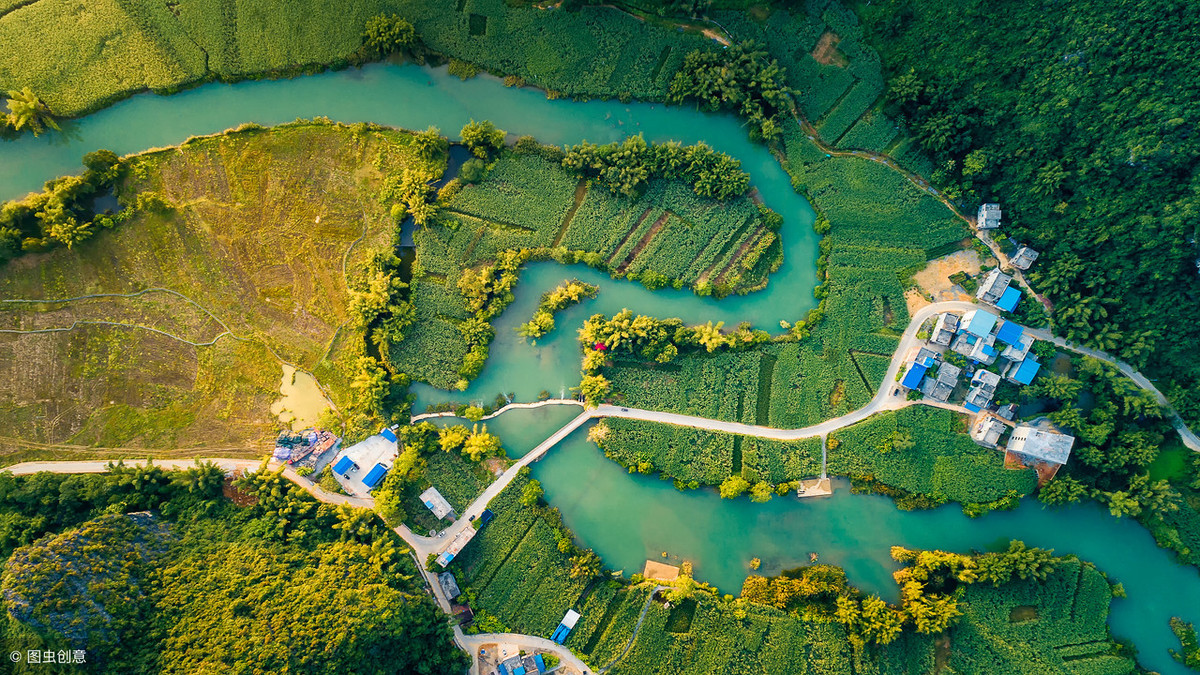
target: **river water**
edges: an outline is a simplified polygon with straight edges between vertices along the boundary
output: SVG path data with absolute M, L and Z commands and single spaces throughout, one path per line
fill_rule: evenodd
M 543 388 L 556 396 L 579 379 L 574 330 L 591 312 L 614 313 L 625 307 L 660 316 L 678 316 L 689 322 L 749 320 L 761 328 L 778 330 L 778 321 L 800 319 L 813 303 L 815 241 L 809 204 L 791 190 L 787 176 L 766 150 L 751 143 L 736 118 L 650 104 L 550 101 L 534 90 L 506 88 L 488 76 L 462 82 L 441 70 L 378 64 L 369 67 L 286 80 L 207 85 L 169 97 L 142 94 L 68 125 L 67 133 L 0 143 L 0 199 L 19 197 L 57 175 L 77 172 L 82 154 L 102 147 L 123 154 L 179 143 L 189 136 L 213 133 L 249 121 L 272 125 L 301 117 L 327 116 L 342 122 L 368 121 L 419 129 L 435 124 L 451 135 L 470 119 L 489 119 L 512 133 L 534 135 L 545 143 L 610 142 L 640 131 L 650 140 L 703 141 L 740 159 L 767 204 L 784 216 L 785 261 L 764 292 L 719 301 L 674 291 L 654 291 L 583 268 L 534 263 L 523 273 L 514 304 L 496 321 L 497 337 L 485 370 L 466 392 L 453 394 L 417 386 L 418 411 L 438 400 L 490 401 L 500 392 L 514 392 L 518 400 L 533 400 Z M 1030 500 L 1017 510 L 970 521 L 954 506 L 926 512 L 901 512 L 883 497 L 851 495 L 842 488 L 831 497 L 808 500 L 778 497 L 765 505 L 721 499 L 709 489 L 682 493 L 655 477 L 630 475 L 587 442 L 582 428 L 534 466 L 534 473 L 584 545 L 595 548 L 609 566 L 633 574 L 647 559 L 692 560 L 698 576 L 728 593 L 737 593 L 751 557 L 761 558 L 765 574 L 807 562 L 811 551 L 823 562 L 844 566 L 855 584 L 894 600 L 889 546 L 956 549 L 987 549 L 1013 538 L 1087 559 L 1125 586 L 1129 598 L 1114 600 L 1111 624 L 1115 634 L 1139 645 L 1142 664 L 1165 673 L 1186 673 L 1165 651 L 1177 644 L 1166 623 L 1171 615 L 1200 623 L 1200 582 L 1196 570 L 1177 565 L 1136 522 L 1115 519 L 1094 505 L 1049 512 Z M 598 297 L 557 315 L 558 328 L 535 345 L 517 337 L 513 328 L 530 317 L 541 293 L 572 276 L 602 286 Z M 578 413 L 573 409 L 511 412 L 487 423 L 518 457 Z

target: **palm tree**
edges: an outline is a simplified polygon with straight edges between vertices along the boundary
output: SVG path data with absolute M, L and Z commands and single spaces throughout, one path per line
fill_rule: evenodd
M 10 125 L 17 131 L 25 127 L 30 128 L 36 136 L 42 132 L 45 126 L 58 130 L 58 126 L 53 119 L 48 108 L 34 93 L 28 85 L 21 90 L 11 90 L 7 92 L 9 113 L 7 118 Z

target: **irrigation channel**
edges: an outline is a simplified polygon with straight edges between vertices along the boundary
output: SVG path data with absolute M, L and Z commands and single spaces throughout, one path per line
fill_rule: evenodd
M 270 125 L 303 117 L 326 116 L 341 122 L 369 121 L 417 129 L 435 125 L 452 134 L 470 119 L 489 119 L 512 133 L 531 134 L 546 143 L 608 142 L 641 132 L 650 140 L 703 141 L 740 159 L 767 204 L 784 216 L 785 261 L 764 292 L 719 301 L 670 290 L 654 292 L 579 266 L 568 268 L 547 263 L 531 264 L 522 275 L 515 301 L 496 323 L 497 337 L 486 369 L 466 392 L 451 394 L 419 386 L 417 411 L 430 402 L 491 400 L 499 392 L 514 392 L 518 400 L 531 401 L 544 389 L 555 395 L 578 381 L 578 357 L 572 328 L 593 312 L 613 313 L 627 306 L 637 312 L 700 321 L 749 322 L 777 332 L 779 319 L 796 320 L 814 305 L 816 238 L 809 227 L 814 213 L 767 150 L 751 143 L 738 119 L 659 105 L 549 100 L 538 90 L 504 88 L 495 78 L 481 77 L 464 82 L 439 69 L 375 64 L 368 67 L 285 80 L 206 85 L 169 97 L 139 95 L 66 126 L 66 133 L 0 143 L 0 199 L 19 197 L 57 175 L 79 172 L 82 154 L 102 147 L 124 154 L 181 142 L 190 136 L 213 133 L 250 121 Z M 1015 511 L 969 520 L 954 505 L 924 512 L 901 512 L 885 497 L 852 495 L 843 486 L 831 497 L 803 500 L 779 497 L 766 504 L 721 499 L 712 489 L 677 492 L 669 482 L 627 473 L 587 442 L 585 425 L 532 467 L 550 502 L 562 510 L 566 524 L 611 567 L 630 574 L 662 553 L 694 562 L 698 578 L 714 583 L 724 592 L 737 593 L 751 557 L 760 557 L 765 574 L 805 563 L 814 551 L 822 562 L 842 565 L 856 585 L 894 600 L 897 596 L 888 549 L 893 545 L 961 551 L 999 546 L 1011 538 L 1081 556 L 1124 584 L 1129 598 L 1114 600 L 1111 621 L 1114 633 L 1137 644 L 1142 664 L 1163 673 L 1186 673 L 1166 652 L 1177 643 L 1166 623 L 1174 615 L 1200 624 L 1200 577 L 1195 569 L 1178 565 L 1136 521 L 1115 519 L 1094 504 L 1049 512 L 1030 499 Z M 559 328 L 535 347 L 518 338 L 512 328 L 528 318 L 542 293 L 572 276 L 601 286 L 599 297 L 558 315 Z M 544 409 L 508 412 L 488 423 L 517 455 L 534 447 L 578 412 Z

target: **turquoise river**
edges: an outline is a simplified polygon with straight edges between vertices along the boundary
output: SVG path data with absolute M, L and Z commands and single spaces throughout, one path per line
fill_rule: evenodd
M 523 272 L 515 301 L 497 322 L 497 335 L 487 367 L 466 392 L 452 394 L 418 386 L 418 408 L 441 401 L 489 401 L 502 391 L 530 401 L 543 389 L 557 395 L 578 381 L 578 355 L 572 330 L 589 314 L 623 309 L 692 321 L 723 320 L 729 325 L 745 320 L 776 331 L 780 320 L 796 320 L 814 305 L 816 238 L 810 227 L 814 214 L 768 151 L 752 143 L 736 118 L 659 105 L 549 100 L 533 89 L 510 89 L 488 76 L 462 82 L 441 69 L 379 65 L 288 80 L 207 85 L 169 97 L 139 95 L 66 126 L 66 133 L 0 143 L 0 199 L 20 197 L 54 176 L 77 172 L 82 154 L 101 147 L 123 154 L 181 142 L 189 136 L 214 133 L 249 121 L 271 125 L 302 117 L 324 116 L 343 122 L 370 121 L 420 130 L 433 124 L 452 134 L 470 119 L 489 119 L 513 134 L 530 134 L 547 143 L 607 142 L 641 132 L 650 140 L 703 141 L 740 159 L 767 204 L 784 216 L 785 262 L 765 291 L 719 301 L 676 291 L 656 292 L 582 268 L 536 263 Z M 1177 643 L 1166 623 L 1174 615 L 1200 624 L 1200 577 L 1195 569 L 1178 565 L 1135 521 L 1114 519 L 1095 505 L 1050 511 L 1029 500 L 1015 511 L 971 520 L 951 506 L 924 512 L 901 512 L 885 497 L 851 495 L 844 485 L 832 497 L 807 500 L 781 497 L 762 505 L 743 500 L 721 500 L 711 489 L 680 493 L 669 482 L 627 473 L 587 442 L 582 428 L 532 467 L 550 502 L 561 509 L 567 524 L 612 567 L 630 574 L 660 554 L 693 561 L 698 577 L 736 594 L 752 557 L 760 557 L 767 573 L 806 562 L 811 551 L 823 562 L 845 566 L 852 581 L 865 589 L 895 599 L 888 548 L 893 545 L 954 550 L 988 549 L 1014 538 L 1088 560 L 1125 586 L 1128 598 L 1114 600 L 1110 623 L 1116 636 L 1134 641 L 1143 665 L 1164 673 L 1186 673 L 1166 652 Z M 573 276 L 601 285 L 599 297 L 559 315 L 559 328 L 535 346 L 517 337 L 513 328 L 530 315 L 542 292 Z M 508 412 L 490 423 L 516 455 L 528 450 L 576 414 L 573 409 Z

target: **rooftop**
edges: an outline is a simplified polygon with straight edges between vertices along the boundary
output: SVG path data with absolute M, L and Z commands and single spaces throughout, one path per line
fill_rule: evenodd
M 1022 294 L 1020 290 L 1012 287 L 1008 287 L 998 301 L 995 303 L 997 307 L 1007 312 L 1012 312 L 1020 301 Z
M 335 476 L 343 488 L 352 495 L 362 497 L 368 496 L 371 489 L 381 480 L 396 457 L 398 448 L 397 443 L 386 439 L 383 435 L 373 435 L 343 450 L 343 459 L 348 457 L 355 466 L 348 471 L 338 471 L 335 464 Z M 373 467 L 369 472 L 364 473 L 362 467 Z M 342 464 L 340 458 L 337 465 Z
M 1010 366 L 1007 376 L 1010 379 L 1022 385 L 1030 385 L 1040 370 L 1040 364 L 1034 357 L 1027 357 L 1014 366 Z
M 913 363 L 910 366 L 901 383 L 905 388 L 914 389 L 918 388 L 929 367 L 919 363 Z
M 1024 331 L 1023 326 L 1011 321 L 1002 321 L 996 335 L 997 340 L 1006 344 L 1011 345 L 1017 344 L 1023 335 Z
M 1033 459 L 1058 464 L 1065 464 L 1069 457 L 1075 438 L 1069 435 L 1047 430 L 1039 429 L 1029 425 L 1021 425 L 1016 428 L 1009 440 L 1007 450 Z
M 980 309 L 978 310 L 973 310 L 964 315 L 962 322 L 959 329 L 978 337 L 985 337 L 990 334 L 998 319 L 998 316 L 985 310 Z
M 435 517 L 441 519 L 453 512 L 453 508 L 435 487 L 431 487 L 420 494 L 420 498 L 427 508 L 429 508 Z

